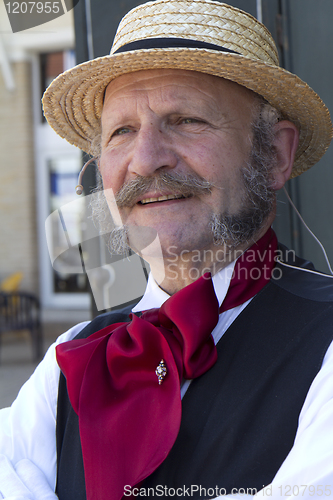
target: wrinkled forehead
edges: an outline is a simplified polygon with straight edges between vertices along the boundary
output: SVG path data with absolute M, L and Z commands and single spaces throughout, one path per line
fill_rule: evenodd
M 147 95 L 154 102 L 160 104 L 164 101 L 171 102 L 175 101 L 186 102 L 188 106 L 197 106 L 202 103 L 215 110 L 223 112 L 242 110 L 251 110 L 259 98 L 254 92 L 236 83 L 226 79 L 211 75 L 194 71 L 174 69 L 156 69 L 140 71 L 119 76 L 110 82 L 105 91 L 102 118 L 109 113 L 121 110 L 123 105 L 127 105 L 127 100 L 140 96 Z

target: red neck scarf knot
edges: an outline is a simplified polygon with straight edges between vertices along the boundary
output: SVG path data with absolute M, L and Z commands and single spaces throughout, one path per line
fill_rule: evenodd
M 78 414 L 88 500 L 120 499 L 123 495 L 125 485 L 136 485 L 155 470 L 163 461 L 171 449 L 179 431 L 181 416 L 180 383 L 182 378 L 195 378 L 206 372 L 217 360 L 216 348 L 211 333 L 219 319 L 218 303 L 210 275 L 206 274 L 194 283 L 181 290 L 167 300 L 159 310 L 155 309 L 145 312 L 140 318 L 132 314 L 130 322 L 111 325 L 85 339 L 76 339 L 57 346 L 57 361 L 66 378 L 69 397 L 74 409 Z M 161 381 L 156 372 L 158 366 L 162 372 Z M 164 367 L 168 370 L 163 378 Z

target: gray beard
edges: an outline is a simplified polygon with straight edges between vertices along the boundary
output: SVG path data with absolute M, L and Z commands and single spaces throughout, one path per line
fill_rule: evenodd
M 230 249 L 235 249 L 239 246 L 251 241 L 255 241 L 255 237 L 274 208 L 275 196 L 274 190 L 270 188 L 271 182 L 271 177 L 269 173 L 256 169 L 251 160 L 248 165 L 242 169 L 243 182 L 245 187 L 245 198 L 243 206 L 237 214 L 213 214 L 211 222 L 211 228 L 213 235 L 213 240 L 215 245 L 225 245 Z

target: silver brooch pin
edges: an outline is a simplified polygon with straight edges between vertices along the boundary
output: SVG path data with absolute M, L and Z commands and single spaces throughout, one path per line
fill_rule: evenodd
M 163 359 L 162 359 L 156 369 L 155 372 L 158 378 L 158 382 L 160 386 L 164 380 L 164 379 L 167 374 L 167 368 Z

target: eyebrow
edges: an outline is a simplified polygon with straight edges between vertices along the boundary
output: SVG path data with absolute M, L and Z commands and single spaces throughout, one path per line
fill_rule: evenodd
M 208 96 L 205 98 L 189 100 L 188 96 L 182 94 L 180 95 L 176 93 L 172 93 L 164 99 L 159 99 L 161 114 L 170 115 L 174 115 L 179 114 L 184 115 L 195 116 L 215 120 L 220 120 L 224 118 L 229 119 L 229 114 L 222 107 L 217 105 L 216 99 Z M 126 121 L 130 121 L 137 112 L 132 107 L 127 108 L 126 103 L 128 96 L 124 95 L 123 96 L 115 97 L 109 110 L 108 122 L 114 118 L 116 123 L 118 121 L 126 124 Z

